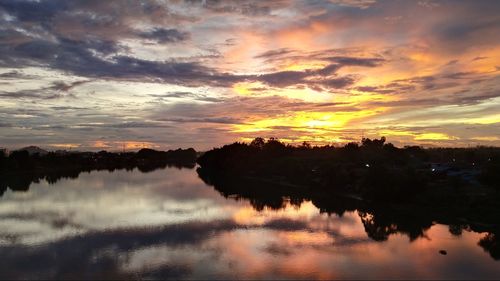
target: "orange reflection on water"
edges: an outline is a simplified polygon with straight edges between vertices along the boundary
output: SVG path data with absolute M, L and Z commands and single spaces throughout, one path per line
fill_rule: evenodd
M 267 222 L 272 219 L 282 218 L 297 219 L 306 219 L 306 220 L 319 214 L 319 210 L 309 201 L 302 203 L 300 207 L 294 206 L 288 203 L 283 209 L 277 210 L 265 209 L 261 211 L 256 211 L 253 207 L 249 206 L 242 207 L 233 213 L 233 218 L 235 222 L 239 224 L 250 225 L 261 225 Z
M 241 231 L 235 231 L 222 234 L 210 242 L 211 245 L 221 245 L 223 250 L 222 261 L 232 263 L 235 274 L 244 278 L 269 278 L 274 275 L 283 278 L 311 278 L 316 279 L 353 278 L 399 278 L 411 276 L 419 276 L 419 278 L 437 278 L 450 275 L 456 278 L 460 278 L 461 271 L 450 272 L 445 268 L 459 266 L 463 261 L 464 255 L 475 256 L 479 258 L 477 263 L 468 264 L 472 268 L 482 267 L 489 268 L 494 261 L 488 258 L 481 248 L 475 244 L 485 235 L 471 232 L 464 232 L 461 237 L 456 237 L 450 234 L 446 225 L 435 225 L 426 232 L 427 238 L 419 238 L 411 243 L 406 235 L 398 234 L 390 236 L 386 242 L 377 242 L 370 239 L 354 239 L 334 232 L 316 231 L 312 229 L 292 231 L 283 230 L 253 229 Z M 439 254 L 440 249 L 447 251 L 447 255 Z

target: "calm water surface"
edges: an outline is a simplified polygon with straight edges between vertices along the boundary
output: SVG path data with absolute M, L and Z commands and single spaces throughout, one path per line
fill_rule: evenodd
M 0 199 L 0 278 L 34 279 L 61 278 L 136 278 L 152 279 L 159 278 L 214 279 L 247 278 L 255 279 L 290 278 L 296 279 L 371 278 L 500 278 L 500 261 L 477 243 L 489 234 L 470 231 L 452 234 L 447 225 L 434 224 L 425 230 L 424 235 L 412 240 L 407 235 L 396 232 L 383 241 L 376 241 L 369 237 L 363 220 L 371 215 L 356 211 L 344 212 L 342 216 L 323 213 L 311 202 L 303 202 L 298 206 L 287 203 L 281 208 L 254 208 L 250 201 L 232 196 L 225 198 L 216 190 L 199 179 L 195 170 L 167 168 L 147 173 L 136 171 L 103 171 L 80 174 L 77 179 L 62 179 L 53 184 L 43 181 L 32 184 L 27 192 L 14 192 L 7 190 Z M 446 255 L 440 254 L 439 250 L 446 250 Z

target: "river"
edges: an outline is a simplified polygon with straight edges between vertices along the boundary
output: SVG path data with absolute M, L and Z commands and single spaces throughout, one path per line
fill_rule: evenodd
M 218 279 L 401 279 L 472 279 L 477 278 L 484 279 L 500 277 L 500 261 L 498 257 L 498 241 L 489 233 L 478 233 L 469 229 L 435 223 L 423 229 L 421 234 L 414 236 L 398 230 L 398 226 L 385 226 L 390 234 L 379 239 L 370 234 L 370 213 L 353 210 L 337 213 L 322 212 L 311 201 L 291 202 L 285 198 L 278 206 L 268 207 L 246 197 L 236 194 L 224 196 L 212 186 L 205 184 L 193 169 L 166 168 L 145 173 L 136 170 L 99 171 L 81 173 L 78 177 L 32 183 L 25 192 L 6 190 L 0 199 L 0 279 L 8 279 Z

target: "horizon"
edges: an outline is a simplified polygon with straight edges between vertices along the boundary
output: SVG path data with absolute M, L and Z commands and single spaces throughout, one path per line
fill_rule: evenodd
M 0 146 L 13 150 L 33 145 L 50 150 L 107 151 L 138 150 L 144 148 L 163 150 L 192 147 L 200 152 L 234 142 L 250 142 L 254 137 L 275 138 L 288 144 L 337 145 L 384 136 L 396 146 L 453 147 L 500 146 L 500 1 L 388 1 L 364 0 L 296 1 L 292 0 L 258 1 L 83 1 L 0 1 Z
M 251 141 L 236 141 L 227 143 L 212 147 L 204 150 L 200 150 L 193 147 L 173 147 L 167 148 L 149 147 L 145 146 L 139 147 L 120 149 L 116 147 L 113 147 L 109 150 L 105 148 L 97 148 L 85 150 L 78 150 L 78 147 L 62 148 L 53 148 L 36 145 L 35 144 L 14 148 L 0 147 L 0 151 L 5 150 L 8 152 L 30 148 L 38 148 L 50 152 L 54 152 L 61 151 L 78 153 L 91 152 L 97 152 L 104 151 L 114 153 L 122 153 L 137 152 L 142 149 L 151 149 L 159 151 L 164 151 L 182 149 L 188 149 L 193 148 L 197 152 L 205 152 L 225 146 L 223 145 L 228 145 L 236 143 L 241 143 L 249 145 Z M 490 145 L 483 145 L 479 144 L 475 145 L 470 144 L 466 146 L 430 146 L 410 144 L 404 145 L 395 145 L 388 139 L 385 144 L 393 144 L 395 148 L 403 149 L 408 147 L 417 146 L 424 149 L 444 149 L 448 148 L 459 149 L 491 148 L 500 148 L 500 146 Z M 311 144 L 306 141 L 305 143 L 310 144 L 312 148 L 329 146 L 337 148 L 341 148 L 348 144 L 353 143 L 360 145 L 362 144 L 362 140 L 356 141 L 341 143 Z M 300 143 L 287 143 L 275 138 L 277 140 L 286 145 L 289 145 L 293 147 L 299 147 L 304 144 L 304 142 Z M 268 139 L 263 139 L 267 141 Z

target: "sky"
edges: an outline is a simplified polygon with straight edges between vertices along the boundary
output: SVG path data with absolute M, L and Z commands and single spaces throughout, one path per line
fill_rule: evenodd
M 288 143 L 297 144 L 306 141 L 316 145 L 340 145 L 366 137 L 375 138 L 383 136 L 396 145 L 453 146 L 500 145 L 500 1 L 423 1 L 332 0 L 220 1 L 146 1 L 0 0 L 0 146 L 13 149 L 29 145 L 37 145 L 46 149 L 99 150 L 138 149 L 144 147 L 168 149 L 193 147 L 200 151 L 236 141 L 249 141 L 255 137 L 274 137 Z

